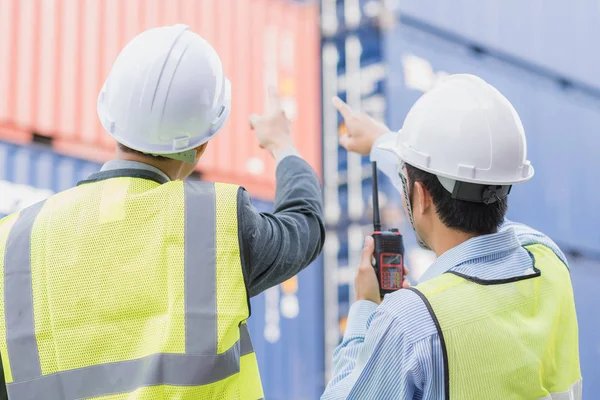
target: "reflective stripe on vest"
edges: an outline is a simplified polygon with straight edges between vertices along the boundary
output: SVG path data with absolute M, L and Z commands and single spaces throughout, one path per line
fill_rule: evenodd
M 582 399 L 582 380 L 577 381 L 577 382 L 570 386 L 568 391 L 556 393 L 552 393 L 545 397 L 538 400 L 575 400 Z
M 8 235 L 5 249 L 4 270 L 6 340 L 13 382 L 7 384 L 9 396 L 15 399 L 69 399 L 88 398 L 117 393 L 129 392 L 141 387 L 158 385 L 189 386 L 199 386 L 219 381 L 240 372 L 240 357 L 254 352 L 246 324 L 240 324 L 240 340 L 222 354 L 217 353 L 217 340 L 215 244 L 215 194 L 213 185 L 195 185 L 185 184 L 185 231 L 184 235 L 185 259 L 184 265 L 185 287 L 184 295 L 185 311 L 185 354 L 161 353 L 137 359 L 89 366 L 42 375 L 34 324 L 34 311 L 32 287 L 31 250 L 31 236 L 34 223 L 44 204 L 39 203 L 22 211 Z M 198 290 L 197 282 L 203 282 L 202 290 Z

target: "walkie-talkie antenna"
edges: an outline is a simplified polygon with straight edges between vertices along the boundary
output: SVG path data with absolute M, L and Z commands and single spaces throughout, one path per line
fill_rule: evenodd
M 381 231 L 381 225 L 379 208 L 378 195 L 378 189 L 377 168 L 377 164 L 374 160 L 372 163 L 371 161 L 372 171 L 372 192 L 373 214 L 373 223 L 374 231 L 377 232 Z

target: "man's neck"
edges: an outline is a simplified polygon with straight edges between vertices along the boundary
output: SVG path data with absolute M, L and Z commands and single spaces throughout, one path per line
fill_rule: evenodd
M 445 253 L 447 251 L 475 237 L 480 236 L 479 234 L 462 232 L 442 225 L 435 232 L 431 241 L 430 246 L 434 251 L 438 257 Z
M 175 160 L 160 160 L 150 157 L 146 157 L 138 154 L 128 153 L 121 151 L 118 148 L 114 158 L 116 160 L 133 161 L 149 165 L 158 169 L 165 173 L 171 180 L 176 180 L 178 176 L 181 165 Z

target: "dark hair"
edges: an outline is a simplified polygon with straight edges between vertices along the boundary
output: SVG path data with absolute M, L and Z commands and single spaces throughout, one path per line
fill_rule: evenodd
M 126 153 L 139 155 L 149 157 L 151 157 L 157 160 L 164 161 L 170 160 L 169 158 L 161 156 L 149 154 L 144 153 L 130 148 L 120 143 L 117 143 L 118 148 L 122 151 Z
M 409 197 L 412 198 L 413 184 L 418 181 L 423 184 L 424 188 L 428 191 L 432 198 L 440 219 L 445 226 L 467 233 L 476 234 L 486 234 L 495 233 L 504 220 L 507 210 L 507 198 L 502 199 L 490 204 L 471 202 L 451 198 L 451 193 L 444 188 L 437 177 L 433 174 L 421 170 L 407 164 L 405 164 L 410 183 L 409 188 Z

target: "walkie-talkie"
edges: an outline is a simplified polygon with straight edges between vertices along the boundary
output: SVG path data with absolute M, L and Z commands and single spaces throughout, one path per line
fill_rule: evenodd
M 374 242 L 374 267 L 378 280 L 380 289 L 381 297 L 402 288 L 404 273 L 403 268 L 404 248 L 402 236 L 398 229 L 391 229 L 387 231 L 381 231 L 381 225 L 379 209 L 378 195 L 377 162 L 371 162 L 372 167 L 373 193 L 373 221 L 374 231 L 372 235 Z

